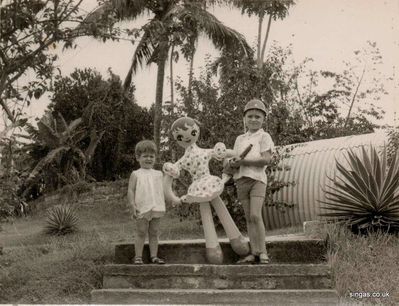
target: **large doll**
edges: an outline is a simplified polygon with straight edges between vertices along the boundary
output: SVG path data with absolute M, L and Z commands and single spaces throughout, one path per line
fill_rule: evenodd
M 249 247 L 248 243 L 241 234 L 231 217 L 220 196 L 224 188 L 224 184 L 220 178 L 210 174 L 208 163 L 211 158 L 222 160 L 226 157 L 226 146 L 222 143 L 217 143 L 213 149 L 207 149 L 199 148 L 196 143 L 198 139 L 200 132 L 199 124 L 193 119 L 188 117 L 183 117 L 178 119 L 172 124 L 171 133 L 179 145 L 185 149 L 184 155 L 175 163 L 165 163 L 163 167 L 165 177 L 166 199 L 175 203 L 199 203 L 206 244 L 206 254 L 208 262 L 217 264 L 223 262 L 223 254 L 220 247 L 211 212 L 210 203 L 211 203 L 226 232 L 232 248 L 238 255 L 243 256 L 249 254 Z M 189 187 L 186 195 L 180 198 L 176 197 L 171 188 L 173 178 L 178 178 L 182 169 L 188 171 L 192 177 L 192 183 Z

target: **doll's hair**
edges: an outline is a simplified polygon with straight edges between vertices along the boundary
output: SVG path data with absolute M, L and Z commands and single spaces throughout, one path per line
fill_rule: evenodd
M 139 142 L 138 142 L 135 147 L 135 153 L 136 157 L 140 157 L 143 153 L 148 153 L 157 154 L 157 149 L 156 145 L 153 141 L 149 140 L 143 140 Z
M 200 122 L 196 120 L 189 117 L 182 117 L 174 121 L 171 127 L 170 132 L 173 135 L 174 132 L 179 129 L 183 130 L 187 130 L 188 129 L 187 126 L 192 126 L 197 125 L 200 129 L 201 125 Z

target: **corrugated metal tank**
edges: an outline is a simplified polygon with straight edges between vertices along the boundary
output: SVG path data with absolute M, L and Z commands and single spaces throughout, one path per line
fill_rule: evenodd
M 273 229 L 287 227 L 296 225 L 300 225 L 305 221 L 315 220 L 320 219 L 320 204 L 318 200 L 325 200 L 323 189 L 327 189 L 331 184 L 327 177 L 335 177 L 336 160 L 341 162 L 345 162 L 345 154 L 350 148 L 355 152 L 361 152 L 361 146 L 368 148 L 370 144 L 376 147 L 381 147 L 385 144 L 387 144 L 388 138 L 385 131 L 379 131 L 375 133 L 342 137 L 315 141 L 294 145 L 294 149 L 290 152 L 290 156 L 282 161 L 281 166 L 290 168 L 290 170 L 277 172 L 276 175 L 277 180 L 288 182 L 295 182 L 294 186 L 285 187 L 274 195 L 274 199 L 278 201 L 282 201 L 294 204 L 293 208 L 286 208 L 284 213 L 280 211 L 275 207 L 266 207 L 264 218 L 267 229 Z

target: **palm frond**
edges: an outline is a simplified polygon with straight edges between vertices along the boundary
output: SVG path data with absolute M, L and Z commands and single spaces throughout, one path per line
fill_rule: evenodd
M 186 2 L 183 6 L 176 7 L 174 11 L 168 12 L 170 13 L 164 16 L 169 19 L 172 15 L 185 22 L 197 26 L 200 32 L 202 32 L 207 35 L 215 46 L 219 49 L 227 48 L 232 49 L 240 49 L 248 56 L 253 52 L 243 36 L 238 32 L 226 26 L 214 16 L 205 10 L 197 3 Z
M 113 8 L 117 15 L 118 20 L 133 20 L 142 15 L 146 12 L 149 12 L 148 5 L 149 0 L 111 0 L 110 2 L 109 0 L 109 5 Z
M 132 62 L 127 75 L 124 81 L 123 87 L 126 91 L 129 88 L 132 81 L 133 74 L 136 72 L 139 65 L 142 66 L 144 61 L 147 63 L 149 62 L 151 58 L 155 48 L 151 40 L 151 34 L 150 27 L 143 26 L 144 32 L 142 37 L 135 50 L 132 60 Z
M 51 148 L 55 148 L 59 146 L 60 144 L 60 135 L 58 135 L 54 129 L 48 124 L 41 120 L 41 121 L 38 122 L 38 134 L 40 141 L 41 141 Z

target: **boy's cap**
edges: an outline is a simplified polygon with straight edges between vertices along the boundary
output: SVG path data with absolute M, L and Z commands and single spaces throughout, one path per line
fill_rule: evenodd
M 265 115 L 267 114 L 265 105 L 264 104 L 261 100 L 257 99 L 253 99 L 248 102 L 247 103 L 244 109 L 244 115 L 248 110 L 255 109 L 262 111 Z

